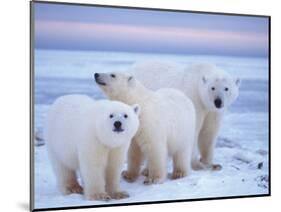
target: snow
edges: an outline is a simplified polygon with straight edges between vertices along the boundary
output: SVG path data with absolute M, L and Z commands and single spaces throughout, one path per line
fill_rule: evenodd
M 35 168 L 35 208 L 42 208 L 65 207 L 86 205 L 114 204 L 135 202 L 158 201 L 182 199 L 192 199 L 212 197 L 239 196 L 261 194 L 268 194 L 269 190 L 268 185 L 269 174 L 268 169 L 268 91 L 267 58 L 247 58 L 212 56 L 143 54 L 104 52 L 83 52 L 35 50 L 35 130 L 40 140 L 44 131 L 43 126 L 44 119 L 49 106 L 59 96 L 72 93 L 80 93 L 89 95 L 97 99 L 105 98 L 95 84 L 92 76 L 95 71 L 125 70 L 136 61 L 148 59 L 167 60 L 185 64 L 198 60 L 214 62 L 232 74 L 242 77 L 242 84 L 239 98 L 229 110 L 224 119 L 224 123 L 219 135 L 215 151 L 215 162 L 223 166 L 222 171 L 193 171 L 190 176 L 176 180 L 167 179 L 163 184 L 155 185 L 143 185 L 144 177 L 140 177 L 135 183 L 128 183 L 121 179 L 121 187 L 129 193 L 130 197 L 122 200 L 98 201 L 86 201 L 82 195 L 76 194 L 65 196 L 61 195 L 57 189 L 54 175 L 47 155 L 46 146 L 42 145 L 35 146 L 34 164 Z M 172 164 L 169 159 L 167 172 L 171 173 Z
M 129 198 L 121 200 L 112 200 L 107 202 L 99 201 L 90 201 L 84 200 L 83 196 L 78 194 L 73 194 L 66 196 L 61 195 L 57 189 L 55 179 L 47 156 L 46 147 L 37 147 L 35 153 L 36 168 L 35 175 L 35 208 L 88 205 L 111 204 L 138 202 L 184 199 L 190 199 L 216 197 L 237 196 L 259 194 L 264 194 L 268 193 L 268 182 L 262 182 L 261 178 L 268 175 L 268 166 L 261 169 L 257 169 L 258 162 L 262 161 L 267 165 L 267 158 L 253 153 L 249 153 L 249 150 L 242 150 L 224 147 L 216 149 L 216 162 L 221 164 L 224 168 L 220 171 L 193 171 L 191 175 L 185 178 L 174 180 L 168 179 L 162 184 L 148 186 L 143 184 L 144 177 L 142 176 L 134 183 L 128 183 L 121 179 L 121 187 L 130 194 Z M 236 156 L 249 155 L 250 160 L 246 162 Z M 169 163 L 168 169 L 171 173 L 171 163 Z M 126 165 L 123 166 L 125 170 Z

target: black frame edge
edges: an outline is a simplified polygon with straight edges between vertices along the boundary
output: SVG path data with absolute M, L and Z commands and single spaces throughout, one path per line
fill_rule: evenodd
M 268 96 L 268 134 L 269 132 L 268 139 L 268 160 L 269 166 L 268 165 L 269 178 L 268 183 L 269 189 L 268 187 L 270 197 L 271 195 L 271 16 L 269 16 L 268 19 Z
M 30 148 L 29 146 L 30 153 L 29 157 L 30 163 L 30 188 L 29 193 L 30 191 L 29 198 L 29 209 L 30 211 L 34 211 L 34 193 L 35 195 L 34 186 L 34 12 L 33 1 L 29 1 L 29 8 L 30 12 L 29 16 L 30 20 L 30 27 L 29 31 L 30 35 L 29 43 L 30 49 L 29 48 L 30 59 L 29 63 L 30 67 L 30 77 L 29 75 L 30 81 L 30 87 L 29 85 L 30 93 L 30 122 Z

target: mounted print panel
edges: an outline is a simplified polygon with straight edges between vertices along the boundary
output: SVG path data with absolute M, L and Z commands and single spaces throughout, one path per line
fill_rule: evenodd
M 31 141 L 31 210 L 42 210 L 110 206 L 202 200 L 229 198 L 270 196 L 270 16 L 248 15 L 126 7 L 35 1 L 31 1 L 31 8 Z

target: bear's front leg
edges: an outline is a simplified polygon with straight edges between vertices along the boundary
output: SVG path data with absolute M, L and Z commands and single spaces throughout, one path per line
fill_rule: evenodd
M 122 172 L 122 175 L 124 179 L 128 182 L 133 182 L 136 180 L 139 175 L 140 170 L 142 162 L 143 162 L 143 154 L 138 144 L 137 143 L 135 138 L 134 137 L 130 145 L 128 153 L 128 161 L 127 159 L 128 166 L 127 170 Z
M 153 143 L 149 145 L 149 147 L 146 153 L 147 158 L 148 176 L 144 179 L 144 184 L 148 185 L 153 184 L 163 183 L 166 177 L 166 168 L 167 152 L 167 148 L 166 143 L 164 139 L 160 140 L 162 142 L 157 143 Z
M 198 144 L 201 157 L 200 161 L 204 164 L 210 168 L 214 170 L 219 170 L 223 167 L 219 164 L 213 164 L 214 150 L 218 133 L 222 119 L 223 114 L 222 113 L 214 112 L 209 112 L 206 117 L 203 124 L 199 134 Z
M 77 180 L 77 177 L 75 171 L 70 169 L 63 164 L 56 155 L 57 154 L 54 154 L 52 150 L 49 149 L 48 154 L 49 152 L 49 157 L 51 161 L 52 167 L 54 171 L 59 189 L 60 190 L 62 194 L 67 195 L 73 193 L 83 193 L 83 189 L 82 188 L 79 184 Z
M 120 188 L 120 184 L 121 172 L 125 159 L 128 147 L 119 147 L 110 151 L 109 156 L 108 165 L 106 171 L 106 190 L 113 200 L 114 199 L 121 199 L 129 197 L 129 195 L 126 191 L 122 191 Z
M 81 175 L 84 183 L 84 195 L 87 200 L 106 200 L 106 201 L 111 199 L 110 195 L 105 191 L 105 172 L 107 164 L 108 154 L 108 150 L 101 145 L 92 146 L 91 145 L 79 150 L 79 162 Z
M 202 170 L 207 169 L 207 166 L 200 161 L 199 155 L 198 140 L 198 136 L 195 137 L 195 142 L 193 148 L 191 162 L 192 169 L 198 171 L 198 170 Z
M 173 157 L 173 168 L 172 179 L 176 179 L 181 178 L 186 176 L 190 173 L 191 169 L 192 147 L 188 147 L 190 148 L 184 148 L 178 151 Z

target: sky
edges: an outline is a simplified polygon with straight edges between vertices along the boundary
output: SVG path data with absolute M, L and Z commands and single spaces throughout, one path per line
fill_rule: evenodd
M 88 50 L 103 51 L 115 51 L 138 52 L 184 54 L 223 55 L 257 57 L 268 57 L 268 19 L 264 17 L 221 15 L 208 14 L 184 12 L 167 12 L 152 10 L 130 9 L 86 6 L 42 3 L 38 2 L 34 4 L 34 17 L 35 49 L 42 49 Z

